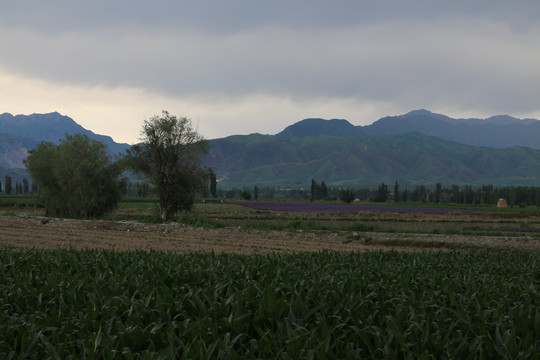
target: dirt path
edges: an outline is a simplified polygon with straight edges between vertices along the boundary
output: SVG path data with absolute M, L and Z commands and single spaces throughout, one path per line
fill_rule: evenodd
M 129 222 L 90 221 L 9 216 L 0 216 L 0 247 L 51 249 L 59 248 L 133 250 L 152 250 L 178 252 L 205 252 L 250 254 L 255 253 L 317 251 L 329 250 L 340 251 L 370 251 L 382 249 L 393 249 L 411 251 L 434 249 L 438 250 L 452 248 L 449 243 L 459 243 L 461 248 L 478 248 L 489 247 L 498 251 L 515 250 L 527 252 L 540 252 L 540 241 L 525 237 L 477 237 L 415 234 L 365 233 L 313 233 L 274 231 L 244 230 L 237 228 L 214 229 L 196 228 L 175 223 L 160 225 Z

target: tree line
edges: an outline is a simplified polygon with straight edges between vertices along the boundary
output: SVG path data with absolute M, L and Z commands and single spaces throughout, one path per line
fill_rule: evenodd
M 34 181 L 31 185 L 27 178 L 23 178 L 22 182 L 16 181 L 14 185 L 11 176 L 7 175 L 6 174 L 3 184 L 0 180 L 0 193 L 4 193 L 8 195 L 14 194 L 17 195 L 30 195 L 37 194 L 38 190 L 37 185 Z
M 434 187 L 427 187 L 424 185 L 419 185 L 412 188 L 407 188 L 400 190 L 399 184 L 396 180 L 393 191 L 384 183 L 380 185 L 377 190 L 367 189 L 360 189 L 356 191 L 358 198 L 365 201 L 375 201 L 386 202 L 390 201 L 401 202 L 445 203 L 464 204 L 487 205 L 496 205 L 499 199 L 505 199 L 510 206 L 540 206 L 540 187 L 532 186 L 503 186 L 497 187 L 492 184 L 479 186 L 466 185 L 462 186 L 457 185 L 445 186 L 438 182 Z
M 433 186 L 419 185 L 412 187 L 403 187 L 396 181 L 393 186 L 383 183 L 375 187 L 353 187 L 329 186 L 324 181 L 318 182 L 313 178 L 310 188 L 257 187 L 257 199 L 285 199 L 309 201 L 334 201 L 341 200 L 349 203 L 356 200 L 361 202 L 438 203 L 446 203 L 480 205 L 496 205 L 498 200 L 502 198 L 506 200 L 509 206 L 540 206 L 540 187 L 530 186 L 501 186 L 497 187 L 491 184 L 479 186 L 467 185 L 457 185 L 443 186 L 440 182 Z M 223 190 L 218 189 L 218 198 L 247 198 L 241 194 L 249 193 L 253 194 L 255 190 L 248 187 L 241 188 L 230 188 Z

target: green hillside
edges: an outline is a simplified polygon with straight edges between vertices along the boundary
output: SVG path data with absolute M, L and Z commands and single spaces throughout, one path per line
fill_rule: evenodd
M 464 145 L 416 133 L 412 133 L 396 136 L 348 137 L 326 136 L 295 138 L 283 140 L 261 135 L 236 136 L 211 141 L 211 150 L 206 164 L 214 169 L 222 186 L 279 185 L 296 185 L 309 184 L 312 179 L 324 180 L 328 183 L 348 185 L 368 185 L 382 183 L 393 183 L 396 179 L 402 184 L 433 184 L 437 182 L 461 184 L 537 185 L 540 178 L 540 151 L 522 147 L 514 147 L 503 149 L 497 149 Z

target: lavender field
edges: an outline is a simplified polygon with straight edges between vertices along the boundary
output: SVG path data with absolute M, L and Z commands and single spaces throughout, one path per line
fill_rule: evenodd
M 358 205 L 334 204 L 304 203 L 270 202 L 244 202 L 241 201 L 233 203 L 254 209 L 261 210 L 289 211 L 304 212 L 346 212 L 350 213 L 363 212 L 380 212 L 403 213 L 426 213 L 437 214 L 460 213 L 467 213 L 478 212 L 474 210 L 462 209 L 436 208 L 408 207 L 402 206 L 380 206 Z

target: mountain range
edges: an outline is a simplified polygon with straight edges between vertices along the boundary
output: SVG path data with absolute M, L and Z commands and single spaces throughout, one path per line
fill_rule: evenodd
M 91 138 L 105 143 L 108 147 L 111 153 L 122 153 L 130 146 L 127 144 L 116 143 L 111 137 L 97 134 L 85 129 L 68 116 L 64 116 L 56 112 L 51 113 L 26 115 L 14 115 L 7 113 L 0 114 L 0 167 L 7 168 L 23 168 L 22 160 L 26 158 L 28 150 L 33 149 L 40 141 L 49 141 L 57 144 L 67 134 L 84 134 Z
M 423 110 L 415 110 L 403 115 L 384 117 L 367 126 L 356 126 L 344 119 L 305 119 L 289 126 L 275 135 L 249 134 L 210 140 L 210 151 L 205 160 L 205 165 L 214 169 L 221 187 L 264 186 L 308 186 L 313 178 L 331 184 L 356 186 L 398 182 L 405 185 L 442 183 L 457 184 L 537 185 L 540 177 L 540 121 L 533 119 L 519 119 L 502 114 L 485 119 L 457 119 Z M 51 114 L 13 115 L 5 113 L 0 115 L 0 179 L 8 172 L 21 173 L 22 161 L 28 152 L 41 140 L 57 142 L 66 134 L 81 133 L 106 143 L 112 153 L 121 153 L 128 148 L 129 144 L 117 144 L 110 137 L 96 134 L 83 128 L 70 118 L 56 112 Z
M 343 119 L 306 119 L 289 126 L 276 135 L 237 135 L 211 141 L 212 149 L 206 164 L 215 170 L 224 185 L 239 186 L 250 184 L 296 185 L 309 184 L 314 179 L 328 183 L 354 186 L 393 183 L 397 180 L 402 184 L 434 184 L 438 182 L 449 184 L 460 184 L 537 185 L 540 179 L 540 121 L 533 119 L 520 119 L 505 115 L 492 116 L 486 119 L 456 119 L 421 109 L 403 115 L 384 117 L 367 126 L 355 126 Z
M 302 137 L 323 135 L 366 137 L 380 135 L 399 135 L 416 132 L 435 137 L 468 145 L 501 148 L 513 146 L 522 146 L 540 149 L 540 121 L 533 119 L 520 119 L 505 115 L 499 115 L 484 119 L 454 119 L 440 114 L 436 114 L 423 109 L 410 112 L 404 115 L 384 117 L 367 126 L 354 126 L 345 120 L 339 119 L 328 120 L 320 119 L 306 119 L 288 127 L 274 137 L 285 140 L 294 137 Z

